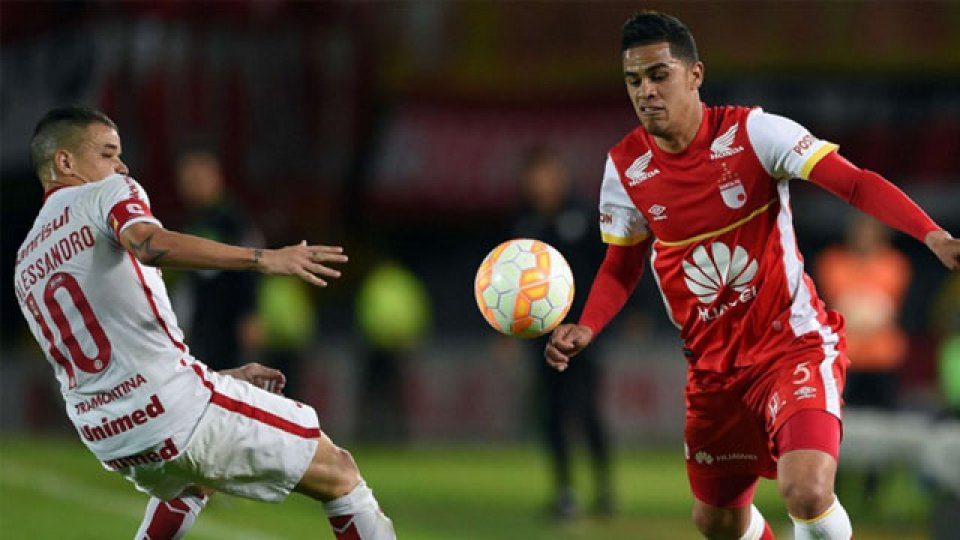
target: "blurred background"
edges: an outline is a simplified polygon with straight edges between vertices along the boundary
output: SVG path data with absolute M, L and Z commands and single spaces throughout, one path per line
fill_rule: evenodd
M 696 37 L 707 75 L 701 96 L 707 104 L 755 105 L 798 121 L 818 136 L 838 143 L 844 156 L 893 180 L 954 235 L 960 227 L 960 2 L 270 2 L 3 2 L 0 7 L 0 155 L 3 283 L 9 283 L 15 254 L 40 206 L 41 190 L 29 162 L 28 143 L 37 119 L 52 106 L 77 103 L 102 109 L 118 123 L 126 164 L 151 197 L 153 211 L 167 227 L 274 248 L 301 241 L 344 246 L 351 259 L 342 278 L 326 289 L 310 290 L 284 279 L 212 286 L 220 276 L 165 272 L 182 323 L 200 346 L 203 321 L 224 321 L 202 307 L 237 300 L 230 325 L 210 332 L 237 341 L 233 359 L 279 365 L 293 375 L 291 394 L 317 407 L 325 431 L 342 444 L 369 450 L 375 464 L 383 448 L 397 448 L 409 461 L 447 447 L 456 456 L 491 447 L 519 450 L 518 470 L 528 471 L 534 487 L 519 510 L 534 516 L 551 501 L 552 474 L 540 449 L 542 400 L 536 352 L 489 329 L 475 307 L 471 284 L 478 264 L 493 246 L 512 236 L 524 211 L 522 180 L 531 148 L 546 147 L 558 156 L 575 197 L 594 209 L 606 151 L 637 123 L 624 91 L 619 55 L 620 25 L 639 8 L 660 9 L 683 19 Z M 850 513 L 877 526 L 857 538 L 941 538 L 937 523 L 956 510 L 956 491 L 934 469 L 960 470 L 960 451 L 949 419 L 960 411 L 960 286 L 919 243 L 896 232 L 888 241 L 907 261 L 909 279 L 886 307 L 906 346 L 891 365 L 893 402 L 865 408 L 847 424 L 847 497 L 866 491 Z M 597 344 L 600 373 L 596 394 L 613 458 L 619 525 L 578 525 L 543 538 L 693 538 L 681 465 L 684 361 L 651 279 L 646 275 L 633 300 Z M 22 318 L 11 286 L 2 286 L 0 425 L 7 447 L 31 453 L 29 441 L 73 440 L 53 378 Z M 814 276 L 820 252 L 844 243 L 854 211 L 816 187 L 793 182 L 795 221 L 801 249 Z M 677 532 L 652 532 L 643 525 L 661 510 L 636 499 L 646 460 L 665 456 L 677 471 L 666 481 L 678 491 Z M 920 444 L 952 432 L 942 458 L 920 459 Z M 536 517 L 527 533 L 480 533 L 476 538 L 537 538 L 550 528 Z M 199 201 L 184 189 L 214 177 L 211 200 Z M 592 270 L 575 275 L 581 299 L 590 286 Z M 207 155 L 205 163 L 189 162 L 190 152 Z M 409 538 L 434 538 L 411 526 Z M 436 538 L 472 538 L 462 533 L 442 533 Z M 764 511 L 774 521 L 782 505 Z M 5 474 L 6 490 L 18 483 Z

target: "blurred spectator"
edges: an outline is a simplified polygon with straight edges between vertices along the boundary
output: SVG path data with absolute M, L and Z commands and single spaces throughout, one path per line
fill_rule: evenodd
M 225 272 L 217 270 L 201 270 L 188 273 L 177 285 L 176 297 L 178 318 L 185 329 L 192 354 L 215 370 L 233 368 L 253 359 L 260 347 L 262 340 L 260 324 L 256 310 L 256 294 L 259 276 L 251 272 Z M 220 160 L 211 148 L 199 144 L 184 148 L 179 154 L 177 162 L 178 190 L 188 212 L 188 219 L 182 230 L 187 233 L 224 243 L 255 247 L 263 245 L 261 236 L 243 210 L 227 195 Z
M 925 457 L 942 458 L 931 462 L 928 458 L 924 475 L 928 485 L 933 489 L 931 511 L 931 539 L 940 540 L 956 538 L 956 517 L 960 512 L 960 455 L 960 274 L 954 273 L 949 275 L 936 296 L 931 313 L 930 325 L 939 341 L 938 360 L 938 379 L 946 410 L 946 417 L 939 418 L 935 430 L 935 439 L 924 443 Z
M 410 271 L 395 261 L 388 260 L 376 265 L 363 282 L 357 300 L 357 322 L 367 345 L 359 399 L 358 433 L 360 437 L 369 440 L 401 440 L 407 437 L 407 409 L 406 405 L 404 367 L 412 350 L 421 342 L 431 326 L 432 312 L 430 299 L 422 282 Z
M 911 268 L 907 257 L 890 246 L 889 231 L 884 224 L 865 214 L 855 214 L 848 222 L 845 245 L 828 248 L 818 258 L 816 269 L 819 287 L 827 304 L 844 316 L 846 327 L 847 353 L 851 361 L 847 376 L 843 398 L 848 407 L 869 407 L 886 410 L 897 409 L 899 388 L 898 369 L 905 359 L 908 343 L 907 336 L 898 323 L 898 316 L 910 282 Z M 875 467 L 867 471 L 864 494 L 869 500 L 875 494 L 880 478 Z
M 948 412 L 960 420 L 960 274 L 950 274 L 934 300 L 931 319 L 931 326 L 939 340 L 939 379 L 940 387 Z
M 610 469 L 610 454 L 607 428 L 600 411 L 599 394 L 603 373 L 596 350 L 592 349 L 578 355 L 565 372 L 559 372 L 548 365 L 542 357 L 547 337 L 529 341 L 529 355 L 535 371 L 544 408 L 543 421 L 549 454 L 552 461 L 555 489 L 551 512 L 558 519 L 569 519 L 577 514 L 578 508 L 572 482 L 571 449 L 574 436 L 581 432 L 585 437 L 591 460 L 595 485 L 595 511 L 606 516 L 614 511 Z M 596 270 L 602 257 L 595 227 L 597 213 L 594 207 L 576 196 L 565 164 L 554 150 L 544 147 L 534 147 L 527 152 L 521 172 L 522 207 L 515 220 L 512 232 L 514 236 L 538 239 L 555 247 L 564 255 L 571 267 L 575 279 L 581 283 Z M 569 316 L 576 319 L 582 309 L 587 290 L 579 289 Z

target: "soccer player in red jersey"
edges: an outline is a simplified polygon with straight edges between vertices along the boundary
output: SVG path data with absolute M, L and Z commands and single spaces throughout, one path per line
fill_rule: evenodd
M 865 212 L 925 243 L 950 271 L 960 268 L 960 242 L 937 225 L 899 189 L 878 174 L 858 168 L 840 156 L 835 145 L 817 138 L 794 121 L 752 107 L 706 107 L 698 95 L 705 74 L 691 32 L 676 18 L 656 12 L 641 12 L 628 20 L 622 30 L 622 62 L 627 91 L 641 124 L 610 150 L 600 191 L 600 229 L 608 250 L 596 275 L 579 324 L 563 324 L 554 331 L 545 350 L 546 361 L 561 372 L 588 345 L 623 306 L 641 276 L 647 256 L 670 318 L 680 330 L 687 363 L 685 448 L 688 478 L 694 498 L 693 521 L 705 538 L 717 539 L 770 540 L 774 535 L 751 500 L 759 477 L 775 478 L 794 525 L 795 540 L 846 540 L 853 537 L 851 522 L 833 491 L 841 431 L 841 397 L 846 366 L 842 317 L 825 308 L 803 266 L 794 234 L 788 187 L 791 178 L 814 182 Z

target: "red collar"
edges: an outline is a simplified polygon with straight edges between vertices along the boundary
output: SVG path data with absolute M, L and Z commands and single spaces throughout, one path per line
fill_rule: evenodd
M 72 186 L 68 186 L 62 185 L 51 189 L 45 192 L 43 196 L 43 203 L 45 204 L 51 195 L 56 192 L 62 189 L 70 187 L 74 187 Z

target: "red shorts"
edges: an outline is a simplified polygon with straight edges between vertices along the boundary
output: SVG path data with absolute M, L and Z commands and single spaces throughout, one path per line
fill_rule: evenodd
M 776 478 L 776 464 L 779 454 L 775 437 L 785 422 L 800 411 L 811 409 L 825 411 L 841 419 L 842 392 L 848 360 L 842 352 L 844 348 L 842 337 L 825 326 L 821 331 L 808 333 L 795 340 L 791 348 L 776 356 L 774 361 L 737 369 L 723 373 L 689 370 L 686 388 L 685 452 L 688 476 L 696 496 L 710 504 L 716 503 L 701 498 L 698 487 L 726 478 L 735 483 L 752 484 L 758 476 Z

